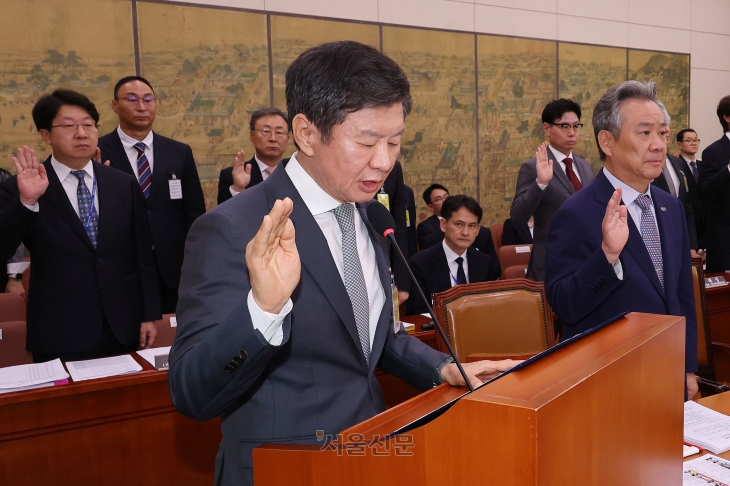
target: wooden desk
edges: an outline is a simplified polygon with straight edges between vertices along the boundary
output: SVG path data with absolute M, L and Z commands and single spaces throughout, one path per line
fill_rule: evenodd
M 730 285 L 725 286 L 706 289 L 706 297 L 710 327 L 711 341 L 730 344 Z M 730 274 L 720 273 L 713 273 L 704 275 L 707 277 L 722 276 L 730 280 Z
M 136 484 L 165 485 L 211 485 L 214 481 L 214 462 L 221 436 L 219 419 L 201 423 L 185 418 L 173 408 L 169 394 L 166 371 L 156 371 L 145 361 L 133 354 L 146 370 L 139 373 L 0 395 L 0 484 L 9 486 L 66 485 L 124 485 Z

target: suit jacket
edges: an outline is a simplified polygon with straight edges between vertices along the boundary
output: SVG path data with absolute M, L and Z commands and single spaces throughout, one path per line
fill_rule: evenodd
M 702 163 L 698 165 L 699 175 L 698 188 L 699 196 L 707 203 L 707 224 L 705 232 L 708 253 L 715 252 L 730 253 L 730 247 L 730 208 L 730 172 L 727 165 L 730 161 L 730 140 L 724 133 L 721 138 L 707 147 L 702 154 Z
M 687 168 L 683 161 L 672 155 L 667 155 L 679 179 L 679 192 L 677 196 L 683 206 L 688 230 L 690 244 L 690 248 L 697 250 L 698 248 L 697 235 L 692 204 L 689 195 L 689 179 L 693 177 L 691 172 L 686 172 Z M 663 172 L 660 176 L 653 180 L 651 184 L 670 194 L 669 182 Z
M 503 228 L 502 241 L 502 245 L 508 245 L 531 244 L 534 242 L 527 223 L 516 223 L 509 217 L 504 223 Z
M 697 327 L 689 242 L 682 206 L 678 199 L 664 192 L 652 188 L 651 194 L 655 209 L 662 249 L 665 288 L 663 289 L 641 235 L 630 215 L 628 219 L 629 238 L 620 256 L 624 280 L 619 280 L 601 248 L 602 238 L 602 224 L 608 201 L 615 190 L 601 170 L 592 184 L 569 199 L 554 215 L 549 234 L 545 285 L 549 303 L 563 323 L 563 338 L 567 338 L 591 328 L 624 311 L 677 315 L 686 317 L 686 372 L 697 371 Z
M 116 338 L 123 344 L 130 344 L 139 338 L 140 323 L 161 318 L 158 288 L 143 195 L 136 179 L 98 163 L 93 164 L 97 182 L 99 209 L 97 248 L 93 247 L 50 162 L 50 157 L 44 162 L 50 186 L 39 200 L 39 212 L 30 211 L 20 203 L 16 176 L 0 184 L 0 259 L 5 262 L 22 241 L 30 252 L 32 263 L 27 305 L 27 350 L 43 354 L 62 354 L 86 351 L 96 344 L 101 334 L 103 322 L 106 317 Z
M 205 201 L 191 148 L 187 145 L 154 133 L 153 144 L 153 154 L 154 160 L 150 195 L 146 202 L 149 224 L 151 229 L 158 274 L 168 287 L 177 289 L 179 282 L 185 242 L 189 230 L 194 220 L 205 212 Z M 110 160 L 110 166 L 138 178 L 132 167 L 116 130 L 98 139 L 98 143 L 102 156 L 102 160 Z M 173 177 L 181 181 L 183 199 L 170 199 L 169 182 Z
M 395 222 L 395 238 L 399 248 L 405 257 L 408 258 L 408 230 L 405 217 L 407 202 L 402 167 L 399 161 L 397 161 L 383 184 L 383 188 L 389 199 L 390 212 Z M 399 290 L 409 292 L 411 283 L 409 274 L 404 264 L 399 257 L 395 254 L 396 250 L 392 247 L 389 252 L 395 283 Z
M 418 283 L 426 297 L 430 298 L 432 294 L 445 291 L 452 287 L 451 275 L 443 246 L 440 244 L 418 253 L 410 259 L 410 265 Z M 472 248 L 468 248 L 466 259 L 468 266 L 469 283 L 474 283 L 496 280 L 502 275 L 498 265 L 494 265 L 495 256 L 491 256 Z M 416 314 L 428 312 L 427 308 L 420 297 L 413 292 L 407 302 L 408 314 Z
M 405 257 L 409 258 L 418 252 L 418 246 L 416 226 L 416 213 L 415 198 L 413 190 L 408 186 L 404 184 L 404 191 L 406 198 L 406 208 L 409 218 L 407 224 L 408 248 L 408 253 Z
M 423 221 L 417 226 L 416 230 L 418 234 L 419 250 L 422 251 L 440 244 L 444 238 L 444 233 L 440 227 L 440 220 L 435 214 Z M 496 252 L 490 229 L 480 225 L 479 233 L 471 247 L 489 255 L 494 255 L 496 259 Z
M 555 213 L 565 201 L 575 192 L 571 183 L 557 161 L 551 149 L 548 146 L 548 156 L 553 162 L 553 177 L 543 192 L 536 182 L 537 175 L 535 158 L 530 159 L 521 166 L 518 176 L 515 195 L 511 207 L 510 216 L 516 223 L 527 224 L 530 218 L 534 215 L 533 246 L 526 276 L 538 281 L 543 281 L 545 277 L 545 254 L 549 227 Z M 573 167 L 578 173 L 584 188 L 592 182 L 594 177 L 592 169 L 588 161 L 573 154 Z
M 680 156 L 679 158 L 686 176 L 687 183 L 689 190 L 687 196 L 692 206 L 695 228 L 697 236 L 697 244 L 699 248 L 706 248 L 705 230 L 707 223 L 707 205 L 705 201 L 700 198 L 698 191 L 698 182 L 694 178 L 691 167 L 684 157 Z M 702 161 L 696 158 L 698 172 Z
M 233 197 L 230 192 L 230 188 L 233 183 L 233 178 L 232 174 L 233 166 L 224 168 L 220 171 L 218 189 L 217 204 L 221 204 Z M 244 164 L 247 165 L 251 165 L 250 181 L 247 187 L 248 188 L 255 186 L 263 181 L 262 173 L 254 156 Z
M 401 378 L 421 390 L 431 388 L 434 371 L 446 357 L 405 333 L 393 333 L 390 281 L 387 265 L 387 240 L 374 232 L 367 223 L 377 258 L 377 266 L 386 297 L 374 337 L 369 366 L 363 356 L 350 300 L 322 232 L 298 193 L 285 170 L 276 170 L 267 180 L 212 210 L 197 220 L 188 237 L 177 313 L 178 329 L 170 356 L 169 383 L 173 402 L 180 412 L 198 421 L 222 416 L 222 440 L 216 464 L 217 484 L 251 484 L 252 448 L 264 442 L 299 443 L 317 443 L 317 431 L 333 435 L 384 410 L 383 393 L 374 374 L 376 366 Z M 300 281 L 292 295 L 293 308 L 282 324 L 283 340 L 280 346 L 270 345 L 253 327 L 247 304 L 250 282 L 244 257 L 246 248 L 276 200 L 291 197 L 293 204 L 292 221 L 296 229 L 296 243 L 302 264 Z M 225 370 L 235 356 L 241 362 L 232 373 Z M 362 217 L 367 222 L 364 205 L 357 205 Z

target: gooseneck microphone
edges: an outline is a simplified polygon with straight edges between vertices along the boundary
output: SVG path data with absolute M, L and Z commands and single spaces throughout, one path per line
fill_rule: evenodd
M 382 204 L 373 202 L 369 204 L 366 211 L 369 222 L 377 232 L 381 234 L 388 239 L 405 265 L 409 273 L 411 280 L 414 284 L 423 302 L 426 306 L 448 350 L 470 391 L 475 391 L 452 347 L 428 300 L 419 285 L 405 257 L 396 242 L 394 234 L 394 229 L 395 223 L 388 209 Z

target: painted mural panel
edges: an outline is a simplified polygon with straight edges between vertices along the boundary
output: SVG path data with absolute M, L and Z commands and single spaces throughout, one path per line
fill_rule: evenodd
M 265 15 L 210 8 L 202 8 L 152 3 L 138 3 L 139 42 L 141 75 L 148 79 L 154 87 L 158 101 L 154 129 L 163 135 L 189 144 L 193 149 L 208 209 L 215 205 L 219 172 L 221 168 L 232 165 L 236 152 L 243 148 L 247 155 L 253 155 L 253 147 L 249 140 L 248 124 L 251 112 L 270 105 L 268 53 Z
M 545 105 L 556 97 L 556 42 L 479 35 L 478 39 L 479 145 L 480 202 L 484 211 L 483 225 L 503 223 L 509 216 L 510 206 L 515 193 L 517 174 L 522 163 L 534 156 L 535 150 L 544 138 L 541 120 L 541 114 Z
M 118 78 L 134 73 L 134 51 L 131 2 L 121 0 L 76 0 L 72 2 L 49 2 L 37 0 L 16 1 L 0 0 L 0 30 L 4 33 L 0 48 L 0 166 L 16 173 L 11 158 L 19 146 L 27 145 L 35 149 L 40 159 L 48 157 L 52 151 L 42 141 L 35 129 L 31 115 L 33 105 L 41 95 L 59 88 L 72 89 L 86 94 L 96 105 L 101 117 L 100 133 L 116 125 L 116 117 L 110 106 L 113 86 Z M 110 19 L 102 23 L 98 19 Z
M 675 135 L 678 131 L 688 127 L 689 99 L 689 55 L 681 54 L 675 54 L 652 51 L 629 50 L 628 63 L 628 73 L 629 79 L 652 80 L 657 83 L 657 95 L 665 106 L 671 118 L 670 124 L 672 132 L 671 142 L 668 149 L 672 152 L 678 152 Z
M 412 187 L 416 196 L 417 216 L 418 222 L 428 217 L 426 205 L 420 195 L 427 186 L 435 182 L 442 184 L 453 194 L 465 194 L 477 197 L 475 57 L 474 35 L 405 28 L 383 27 L 383 51 L 401 66 L 409 78 L 413 100 L 413 109 L 406 122 L 406 131 L 402 139 L 401 156 L 406 184 Z
M 599 157 L 591 120 L 595 105 L 605 91 L 612 86 L 626 80 L 627 70 L 627 50 L 622 48 L 595 46 L 565 43 L 559 43 L 558 50 L 559 76 L 559 96 L 563 98 L 571 98 L 581 106 L 582 114 L 581 121 L 585 126 L 581 131 L 579 141 L 574 149 L 575 153 L 591 162 L 595 172 L 602 164 Z

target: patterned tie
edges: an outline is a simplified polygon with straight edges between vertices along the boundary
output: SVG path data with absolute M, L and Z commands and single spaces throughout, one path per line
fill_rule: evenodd
M 563 161 L 566 166 L 566 174 L 573 187 L 576 192 L 583 188 L 582 184 L 575 173 L 572 166 L 573 161 L 571 157 L 566 157 Z
M 658 277 L 663 289 L 664 287 L 663 261 L 658 229 L 652 212 L 650 208 L 652 203 L 650 197 L 645 194 L 640 194 L 635 201 L 642 210 L 640 226 L 641 230 L 641 234 L 652 261 Z
M 695 181 L 696 182 L 698 181 L 699 173 L 698 175 L 698 170 L 697 165 L 695 160 L 689 162 L 690 167 Z
M 460 256 L 455 259 L 455 263 L 456 262 L 458 266 L 457 271 L 457 284 L 466 284 L 467 282 L 466 276 L 464 271 L 463 264 L 464 259 Z
M 138 153 L 137 163 L 138 179 L 145 198 L 149 198 L 151 182 L 151 172 L 148 160 L 145 154 L 146 145 L 141 142 L 137 142 L 134 146 Z
M 98 226 L 98 214 L 93 204 L 92 197 L 85 182 L 84 177 L 86 173 L 84 170 L 75 170 L 70 172 L 78 179 L 77 192 L 77 197 L 79 213 L 79 217 L 94 248 L 97 248 Z M 91 208 L 91 216 L 89 219 L 89 211 Z
M 365 360 L 369 363 L 370 352 L 369 307 L 368 295 L 363 272 L 356 244 L 356 234 L 354 220 L 354 208 L 352 204 L 344 203 L 332 210 L 336 218 L 342 233 L 342 242 L 344 283 L 352 305 L 359 337 Z
M 266 178 L 272 174 L 275 168 L 276 167 L 266 167 L 263 172 L 267 174 Z

